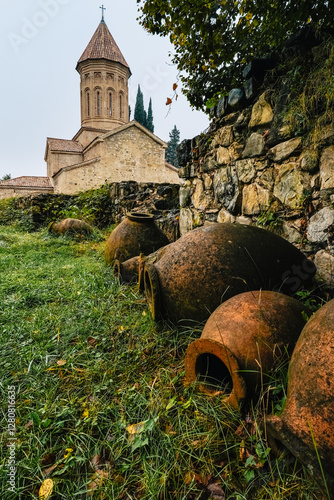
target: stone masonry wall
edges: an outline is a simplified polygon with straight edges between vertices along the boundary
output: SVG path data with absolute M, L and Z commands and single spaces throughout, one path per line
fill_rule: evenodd
M 215 115 L 207 133 L 182 142 L 178 151 L 180 167 L 179 174 L 183 182 L 180 188 L 180 235 L 208 221 L 215 222 L 230 222 L 261 225 L 280 234 L 314 260 L 318 269 L 318 278 L 324 288 L 334 288 L 334 124 L 330 123 L 319 132 L 316 143 L 310 144 L 293 127 L 279 126 L 278 114 L 283 110 L 272 106 L 270 93 L 262 87 L 261 91 L 250 99 L 246 98 L 244 89 L 234 89 L 228 97 L 222 98 L 215 110 Z

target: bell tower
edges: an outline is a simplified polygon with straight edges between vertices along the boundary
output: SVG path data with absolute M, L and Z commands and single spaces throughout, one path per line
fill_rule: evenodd
M 107 131 L 123 125 L 129 122 L 128 80 L 131 75 L 130 69 L 108 28 L 104 20 L 104 6 L 102 6 L 102 20 L 78 62 L 76 68 L 80 75 L 81 109 L 81 129 L 97 129 Z

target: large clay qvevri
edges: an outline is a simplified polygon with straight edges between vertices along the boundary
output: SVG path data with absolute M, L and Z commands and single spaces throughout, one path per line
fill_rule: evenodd
M 217 223 L 201 227 L 187 233 L 174 243 L 168 245 L 160 259 L 154 264 L 147 262 L 144 271 L 145 293 L 154 319 L 164 316 L 173 321 L 186 320 L 205 321 L 221 303 L 237 294 L 247 291 L 260 289 L 281 291 L 288 294 L 296 292 L 299 287 L 309 285 L 315 272 L 315 266 L 298 249 L 282 238 L 268 231 L 254 226 L 226 223 Z
M 233 407 L 237 407 L 247 398 L 254 397 L 264 379 L 283 359 L 287 352 L 291 352 L 306 321 L 303 314 L 305 307 L 295 299 L 277 292 L 267 291 L 253 291 L 236 295 L 219 306 L 210 317 L 206 323 L 200 339 L 195 340 L 189 345 L 185 361 L 185 368 L 186 380 L 189 383 L 199 379 L 201 390 L 210 394 L 226 394 L 224 402 Z
M 155 251 L 161 247 L 169 243 L 168 239 L 155 223 L 152 215 L 143 213 L 137 213 L 133 212 L 128 214 L 124 220 L 117 226 L 108 238 L 105 249 L 105 260 L 108 265 L 113 263 L 116 259 L 120 262 L 125 261 L 141 254 L 147 255 Z
M 83 234 L 87 235 L 92 233 L 94 231 L 93 227 L 84 221 L 79 219 L 68 218 L 58 222 L 54 222 L 50 223 L 49 227 L 49 231 L 57 235 L 66 234 Z
M 334 432 L 333 428 L 334 418 L 334 298 L 317 311 L 310 319 L 302 331 L 292 355 L 289 367 L 287 399 L 281 416 L 271 416 L 266 419 L 267 429 L 270 435 L 279 440 L 302 462 L 315 474 L 320 483 L 324 484 L 319 464 L 320 460 L 328 487 L 334 499 Z

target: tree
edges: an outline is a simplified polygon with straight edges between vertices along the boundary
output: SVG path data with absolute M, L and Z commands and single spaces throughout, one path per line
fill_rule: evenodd
M 197 0 L 137 0 L 141 13 L 140 22 L 148 32 L 168 37 L 174 46 L 173 60 L 181 74 L 183 90 L 192 106 L 200 109 L 204 107 L 207 100 L 217 93 L 227 91 L 241 82 L 242 69 L 255 55 L 261 57 L 281 49 L 287 36 L 304 26 L 311 26 L 317 30 L 321 28 L 333 28 L 334 4 L 333 0 L 215 0 L 211 1 Z
M 0 180 L 3 181 L 12 179 L 11 178 L 11 174 L 5 174 Z
M 143 95 L 139 84 L 136 99 L 136 101 L 134 113 L 134 119 L 144 126 L 146 127 L 147 121 L 146 110 L 145 112 L 144 104 Z
M 175 166 L 175 167 L 179 167 L 176 151 L 178 144 L 179 146 L 180 140 L 180 132 L 175 125 L 171 132 L 169 133 L 169 137 L 168 146 L 165 153 L 166 161 Z
M 146 126 L 149 131 L 153 133 L 154 131 L 153 116 L 152 103 L 152 99 L 150 98 L 148 110 L 147 115 L 147 122 Z

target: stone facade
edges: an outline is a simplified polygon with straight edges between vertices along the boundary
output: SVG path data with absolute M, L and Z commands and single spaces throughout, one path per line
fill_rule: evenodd
M 174 184 L 179 182 L 178 169 L 170 165 L 166 164 L 164 155 L 166 144 L 151 133 L 137 122 L 134 121 L 130 123 L 98 137 L 91 145 L 86 148 L 83 155 L 84 161 L 77 164 L 65 167 L 58 171 L 53 178 L 55 193 L 71 194 L 99 187 L 105 183 L 128 181 L 163 183 L 167 182 Z

